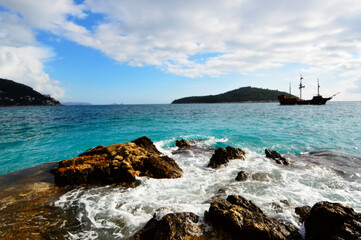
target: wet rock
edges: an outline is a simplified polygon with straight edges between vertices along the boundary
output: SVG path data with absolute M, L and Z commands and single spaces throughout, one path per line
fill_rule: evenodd
M 153 240 L 184 239 L 190 239 L 190 237 L 199 235 L 202 231 L 202 225 L 199 221 L 199 218 L 196 214 L 188 212 L 183 213 L 176 213 L 168 214 L 159 220 L 155 216 L 146 224 L 144 228 L 135 235 L 134 240 Z
M 146 224 L 144 228 L 135 235 L 134 239 L 139 240 L 167 239 L 192 240 L 227 240 L 250 239 L 265 240 L 272 239 L 276 240 L 281 239 L 289 239 L 300 240 L 302 239 L 296 228 L 267 217 L 263 213 L 261 209 L 251 202 L 239 196 L 231 195 L 226 199 L 219 199 L 212 201 L 208 212 L 205 213 L 205 221 L 201 221 L 199 217 L 193 213 L 174 213 L 168 214 L 161 218 L 155 214 L 153 218 Z
M 280 155 L 278 152 L 266 149 L 265 148 L 265 153 L 267 158 L 273 159 L 277 164 L 285 165 L 289 165 L 290 164 L 288 160 Z
M 233 240 L 232 236 L 227 232 L 220 230 L 216 230 L 211 229 L 209 225 L 204 222 L 200 221 L 200 217 L 195 214 L 190 212 L 185 212 L 181 213 L 171 213 L 166 215 L 159 220 L 156 215 L 147 223 L 143 229 L 136 233 L 133 239 L 138 240 L 169 240 L 173 239 L 182 240 L 220 240 L 218 239 L 227 240 Z
M 186 141 L 183 139 L 179 140 L 177 140 L 175 141 L 175 145 L 180 148 L 189 148 L 190 146 L 190 144 Z
M 297 207 L 295 208 L 295 212 L 300 218 L 301 222 L 304 222 L 306 220 L 310 213 L 311 209 L 311 207 L 309 206 L 305 206 L 301 207 Z
M 289 200 L 281 200 L 278 202 L 272 202 L 271 205 L 270 205 L 274 212 L 275 211 L 277 213 L 283 213 L 286 209 L 290 209 L 291 205 L 288 201 Z
M 229 146 L 225 148 L 219 148 L 215 150 L 215 152 L 211 158 L 208 167 L 217 168 L 224 164 L 229 162 L 231 160 L 235 159 L 239 159 L 244 160 L 245 158 L 246 153 L 242 150 L 238 148 L 234 148 Z
M 228 233 L 232 236 L 232 239 L 256 239 L 260 240 L 265 239 L 302 239 L 296 228 L 283 223 L 274 219 L 269 218 L 263 214 L 262 210 L 250 201 L 247 200 L 240 196 L 230 195 L 226 200 L 222 199 L 216 200 L 212 202 L 208 212 L 205 213 L 206 221 L 211 222 L 214 229 L 217 230 L 221 230 Z
M 237 181 L 245 181 L 250 178 L 250 174 L 249 174 L 244 171 L 240 171 L 240 173 L 239 171 L 235 179 Z
M 166 156 L 161 156 L 160 152 L 155 147 L 151 141 L 146 136 L 129 143 L 123 143 L 106 146 L 98 146 L 87 151 L 79 155 L 78 157 L 65 160 L 59 162 L 58 166 L 52 169 L 56 184 L 83 184 L 96 183 L 105 184 L 129 182 L 134 182 L 137 176 L 147 176 L 155 178 L 177 178 L 182 177 L 183 171 L 174 160 Z
M 138 146 L 143 148 L 149 152 L 155 154 L 162 154 L 158 150 L 154 145 L 153 143 L 148 137 L 144 136 L 132 141 L 134 143 Z
M 307 240 L 326 239 L 335 239 L 342 240 L 357 239 L 361 239 L 361 214 L 356 212 L 350 207 L 346 207 L 339 203 L 319 202 L 314 205 L 311 210 L 305 222 L 306 238 Z

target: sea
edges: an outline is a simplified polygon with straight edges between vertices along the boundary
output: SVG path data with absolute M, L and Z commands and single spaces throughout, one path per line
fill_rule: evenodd
M 311 206 L 320 201 L 338 202 L 351 207 L 357 212 L 361 212 L 361 102 L 338 102 L 332 101 L 324 105 L 282 106 L 278 103 L 181 104 L 147 105 L 104 105 L 40 107 L 10 107 L 0 108 L 0 175 L 6 176 L 10 173 L 42 164 L 72 158 L 92 147 L 132 141 L 142 136 L 150 138 L 162 153 L 174 159 L 184 171 L 184 177 L 177 179 L 154 179 L 146 177 L 138 177 L 137 182 L 131 185 L 84 186 L 72 188 L 56 198 L 51 204 L 54 209 L 71 213 L 76 224 L 68 224 L 69 218 L 63 219 L 61 235 L 66 239 L 128 239 L 139 230 L 154 216 L 161 217 L 168 213 L 177 212 L 194 212 L 202 218 L 213 199 L 233 194 L 240 195 L 253 202 L 261 208 L 266 215 L 294 225 L 304 234 L 304 228 L 293 209 L 298 206 Z M 209 161 L 216 148 L 229 146 L 240 148 L 246 152 L 246 160 L 233 160 L 219 169 L 207 168 Z M 279 165 L 265 157 L 265 149 L 276 150 L 291 162 L 290 166 Z M 178 152 L 174 142 L 179 139 L 190 140 L 195 147 L 188 151 Z M 253 177 L 243 182 L 234 180 L 239 171 L 245 171 Z

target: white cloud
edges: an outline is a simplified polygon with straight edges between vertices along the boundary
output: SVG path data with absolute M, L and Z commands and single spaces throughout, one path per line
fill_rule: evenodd
M 48 0 L 40 1 L 18 0 L 0 0 L 10 10 L 19 14 L 33 28 L 47 30 L 76 42 L 99 50 L 109 57 L 119 62 L 137 66 L 151 65 L 167 72 L 190 77 L 218 76 L 232 72 L 248 74 L 258 70 L 278 67 L 293 63 L 304 66 L 303 72 L 320 76 L 332 73 L 344 78 L 343 82 L 347 81 L 356 83 L 358 75 L 357 70 L 361 68 L 361 2 L 352 0 L 291 1 L 281 0 L 274 1 L 264 0 L 227 0 L 221 1 L 199 0 L 195 1 L 161 0 L 85 0 L 83 4 L 76 4 L 71 0 Z M 102 18 L 93 22 L 92 26 L 81 26 L 72 18 L 84 18 L 93 13 L 101 14 Z M 220 53 L 198 61 L 197 56 L 208 53 Z M 348 84 L 345 88 L 355 86 L 355 84 Z M 0 31 L 0 36 L 5 33 Z
M 48 74 L 44 71 L 43 63 L 51 59 L 54 55 L 53 51 L 37 42 L 36 35 L 36 30 L 46 30 L 54 32 L 62 31 L 64 24 L 68 23 L 68 16 L 84 17 L 83 9 L 84 5 L 75 5 L 72 0 L 47 0 L 39 1 L 17 0 L 1 0 L 0 5 L 6 8 L 9 11 L 0 11 L 0 77 L 11 79 L 23 83 L 32 87 L 36 90 L 42 93 L 49 94 L 53 97 L 60 98 L 64 96 L 65 91 L 60 85 L 58 81 L 52 80 Z
M 82 34 L 67 32 L 78 43 L 93 47 L 100 50 L 110 57 L 120 62 L 127 62 L 133 65 L 153 65 L 172 73 L 194 77 L 209 75 L 216 76 L 230 72 L 238 72 L 245 73 L 260 69 L 280 66 L 284 63 L 292 62 L 304 64 L 318 68 L 329 68 L 333 70 L 341 70 L 349 72 L 345 67 L 352 63 L 352 69 L 360 65 L 358 58 L 361 52 L 360 43 L 351 39 L 359 39 L 361 36 L 358 25 L 361 11 L 361 4 L 356 1 L 263 1 L 238 1 L 234 0 L 222 1 L 167 1 L 127 0 L 120 3 L 115 0 L 88 0 L 84 2 L 91 12 L 104 14 L 105 21 L 95 26 L 92 32 L 88 31 Z M 210 58 L 202 64 L 189 60 L 190 56 L 210 52 L 220 52 L 225 54 Z M 352 56 L 351 51 L 357 54 Z
M 34 28 L 52 30 L 56 30 L 60 26 L 66 22 L 68 17 L 72 16 L 80 18 L 87 16 L 83 13 L 84 5 L 77 5 L 71 0 L 43 0 L 39 1 L 23 0 L 1 0 L 0 4 L 4 6 L 11 11 L 21 15 L 22 18 L 26 21 L 28 25 Z
M 49 75 L 43 71 L 43 67 L 42 60 L 50 58 L 53 54 L 52 51 L 43 48 L 31 47 L 0 47 L 0 75 L 1 77 L 17 81 L 30 86 L 36 90 L 44 94 L 51 94 L 52 97 L 59 98 L 64 96 L 65 92 L 63 88 L 59 87 L 59 82 L 50 79 Z

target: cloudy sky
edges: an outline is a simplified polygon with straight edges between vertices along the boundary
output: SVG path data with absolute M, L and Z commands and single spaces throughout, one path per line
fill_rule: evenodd
M 287 91 L 291 82 L 293 93 L 298 94 L 297 86 L 300 73 L 304 76 L 305 91 L 302 96 L 309 98 L 316 93 L 317 77 L 321 84 L 321 94 L 328 96 L 341 91 L 334 100 L 361 100 L 361 2 L 356 0 L 224 0 L 220 1 L 204 0 L 181 1 L 175 0 L 46 0 L 39 1 L 24 0 L 0 0 L 0 77 L 14 80 L 28 85 L 45 94 L 50 94 L 63 102 L 78 101 L 100 104 L 117 103 L 168 103 L 183 96 L 215 94 L 245 86 L 250 86 Z

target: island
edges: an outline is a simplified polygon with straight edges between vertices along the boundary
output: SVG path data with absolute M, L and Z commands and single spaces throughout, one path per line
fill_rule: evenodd
M 56 100 L 49 95 L 44 95 L 34 90 L 30 87 L 16 82 L 11 80 L 5 79 L 0 78 L 0 107 L 17 106 L 58 106 L 63 104 Z
M 276 90 L 272 90 L 252 87 L 248 86 L 249 87 L 243 87 L 223 93 L 217 95 L 199 96 L 194 96 L 177 99 L 172 102 L 172 104 L 193 103 L 229 103 L 250 102 L 277 102 L 277 95 L 285 95 L 291 97 L 295 97 L 287 93 Z

